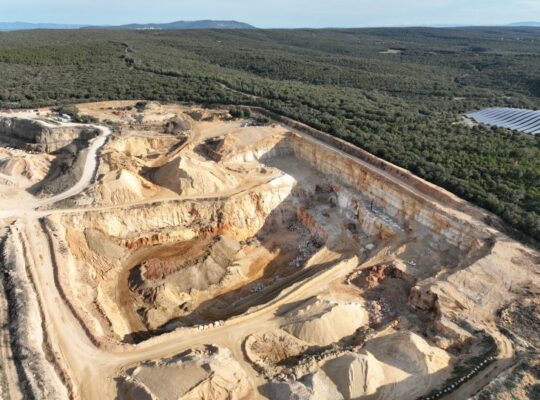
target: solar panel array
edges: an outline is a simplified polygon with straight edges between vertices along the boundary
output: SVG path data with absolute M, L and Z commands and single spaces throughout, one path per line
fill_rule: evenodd
M 488 108 L 480 111 L 467 114 L 468 117 L 479 123 L 500 127 L 507 128 L 535 135 L 540 134 L 540 111 L 535 111 L 522 109 L 508 108 Z

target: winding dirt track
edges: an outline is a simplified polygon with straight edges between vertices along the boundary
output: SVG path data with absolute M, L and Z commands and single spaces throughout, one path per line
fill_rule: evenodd
M 93 400 L 114 398 L 116 391 L 114 379 L 122 368 L 144 360 L 170 356 L 192 347 L 211 343 L 230 348 L 237 360 L 244 364 L 252 379 L 257 380 L 256 374 L 244 360 L 241 347 L 241 339 L 253 333 L 268 330 L 277 326 L 275 315 L 279 308 L 318 293 L 330 282 L 341 276 L 345 276 L 358 266 L 359 260 L 354 257 L 338 260 L 337 254 L 325 249 L 317 254 L 318 265 L 329 264 L 320 272 L 308 275 L 301 281 L 284 290 L 262 307 L 248 314 L 230 319 L 224 325 L 203 331 L 181 330 L 165 334 L 136 345 L 120 345 L 103 348 L 94 345 L 60 293 L 55 279 L 56 267 L 53 256 L 50 252 L 48 233 L 44 231 L 39 221 L 40 216 L 52 213 L 79 212 L 94 209 L 74 210 L 35 211 L 39 207 L 48 206 L 80 193 L 91 183 L 97 166 L 99 150 L 105 143 L 111 132 L 108 128 L 95 126 L 103 133 L 91 143 L 81 179 L 71 188 L 55 196 L 10 209 L 0 211 L 0 218 L 19 218 L 25 227 L 20 232 L 20 238 L 32 252 L 27 254 L 29 270 L 34 280 L 43 315 L 46 334 L 59 366 L 69 377 L 73 398 Z M 384 171 L 377 171 L 407 190 L 426 197 L 414 188 L 406 185 Z M 501 372 L 493 368 L 482 375 L 482 381 L 487 381 Z M 461 395 L 466 396 L 474 393 L 478 388 L 471 383 L 468 387 L 463 387 Z M 214 197 L 220 197 L 234 195 L 251 187 L 238 188 L 234 193 L 221 193 Z M 376 168 L 360 160 L 356 160 L 372 169 Z M 310 137 L 324 148 L 329 146 Z
M 82 174 L 77 183 L 65 191 L 48 198 L 42 199 L 36 199 L 33 201 L 20 204 L 16 207 L 0 210 L 0 219 L 5 218 L 17 217 L 21 216 L 36 215 L 35 210 L 39 207 L 51 205 L 60 201 L 71 197 L 83 191 L 92 181 L 98 165 L 98 153 L 101 148 L 106 142 L 111 133 L 110 128 L 104 126 L 73 124 L 66 124 L 66 126 L 83 126 L 97 129 L 102 132 L 98 137 L 91 140 Z

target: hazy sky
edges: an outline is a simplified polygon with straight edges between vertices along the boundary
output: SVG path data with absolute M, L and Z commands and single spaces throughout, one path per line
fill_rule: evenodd
M 83 24 L 118 24 L 136 22 L 169 22 L 175 20 L 218 19 L 232 19 L 247 22 L 259 27 L 346 27 L 448 24 L 466 24 L 477 25 L 504 24 L 512 22 L 540 20 L 540 0 L 263 0 L 56 0 L 0 0 L 0 21 L 49 22 Z

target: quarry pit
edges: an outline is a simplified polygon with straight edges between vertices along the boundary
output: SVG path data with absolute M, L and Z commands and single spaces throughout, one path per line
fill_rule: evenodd
M 0 377 L 2 388 L 16 398 L 134 399 L 413 399 L 464 398 L 475 395 L 502 373 L 531 357 L 530 333 L 511 332 L 500 320 L 501 310 L 513 310 L 506 319 L 517 318 L 520 303 L 538 297 L 540 254 L 485 223 L 495 217 L 395 166 L 328 135 L 262 109 L 251 108 L 249 118 L 233 118 L 226 108 L 211 109 L 193 105 L 127 101 L 78 104 L 79 112 L 98 121 L 88 125 L 58 119 L 49 109 L 0 115 L 0 233 L 2 249 L 2 314 L 12 328 L 3 331 L 5 371 Z M 24 349 L 36 362 L 19 362 Z

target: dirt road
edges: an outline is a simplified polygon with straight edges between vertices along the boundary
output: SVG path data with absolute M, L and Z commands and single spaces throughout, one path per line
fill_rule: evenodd
M 89 127 L 94 128 L 102 132 L 101 134 L 90 142 L 90 146 L 88 148 L 88 153 L 81 176 L 78 182 L 70 188 L 63 192 L 51 197 L 40 200 L 34 204 L 35 208 L 47 205 L 50 205 L 73 196 L 83 191 L 93 180 L 98 164 L 98 155 L 99 151 L 104 145 L 111 134 L 110 128 L 104 126 L 90 125 Z
M 67 190 L 52 197 L 19 203 L 15 206 L 5 206 L 0 211 L 0 219 L 7 218 L 32 215 L 35 210 L 39 207 L 48 206 L 73 196 L 83 191 L 93 180 L 98 164 L 98 152 L 106 142 L 111 133 L 110 128 L 104 126 L 90 125 L 90 127 L 97 129 L 102 133 L 99 136 L 91 140 L 87 155 L 81 176 L 77 183 Z M 82 126 L 79 124 L 68 124 L 68 126 Z M 2 206 L 1 201 L 0 206 Z

